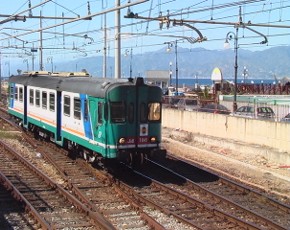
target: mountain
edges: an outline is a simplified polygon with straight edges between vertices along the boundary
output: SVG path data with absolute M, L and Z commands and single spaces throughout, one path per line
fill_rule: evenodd
M 180 47 L 177 51 L 178 74 L 180 78 L 193 78 L 196 74 L 200 78 L 210 78 L 212 71 L 215 67 L 219 67 L 222 71 L 224 78 L 231 79 L 234 77 L 234 61 L 235 55 L 233 50 L 224 50 L 220 51 L 214 50 L 208 50 L 201 48 L 189 49 Z M 269 79 L 277 77 L 279 79 L 290 75 L 290 49 L 289 45 L 284 47 L 277 47 L 271 48 L 261 51 L 251 51 L 240 49 L 238 49 L 238 78 L 241 78 L 245 67 L 247 68 L 248 79 Z M 162 70 L 169 71 L 170 67 L 169 63 L 172 62 L 171 68 L 174 76 L 176 71 L 175 58 L 175 53 L 173 49 L 170 53 L 166 53 L 166 48 L 152 52 L 148 52 L 141 54 L 132 55 L 132 76 L 145 76 L 146 70 Z M 88 70 L 93 76 L 102 76 L 102 57 L 91 57 L 77 60 L 79 66 Z M 122 57 L 122 76 L 129 76 L 130 64 L 130 57 Z M 109 77 L 114 75 L 114 59 L 110 57 L 107 62 L 107 73 Z M 74 69 L 75 64 L 70 62 L 63 65 L 68 70 Z
M 196 48 L 190 49 L 178 47 L 177 53 L 178 73 L 179 78 L 193 78 L 197 75 L 200 78 L 210 78 L 213 70 L 216 67 L 220 68 L 225 79 L 234 79 L 234 64 L 235 54 L 233 49 L 225 50 L 209 50 L 201 48 Z M 248 70 L 247 74 L 249 79 L 279 79 L 290 76 L 290 46 L 268 48 L 262 51 L 251 51 L 238 48 L 238 79 L 243 79 L 244 66 Z M 133 54 L 131 63 L 132 69 L 132 76 L 145 76 L 147 70 L 160 70 L 169 71 L 170 67 L 169 63 L 172 62 L 171 70 L 174 78 L 176 71 L 176 65 L 175 52 L 174 47 L 170 52 L 166 52 L 166 47 L 154 52 L 148 52 L 141 54 Z M 102 77 L 103 61 L 101 56 L 88 57 L 60 63 L 55 63 L 56 71 L 80 71 L 85 68 L 92 76 Z M 128 78 L 130 71 L 130 54 L 126 57 L 122 56 L 121 64 L 122 68 L 121 75 Z M 107 62 L 107 77 L 114 77 L 114 57 L 108 57 Z

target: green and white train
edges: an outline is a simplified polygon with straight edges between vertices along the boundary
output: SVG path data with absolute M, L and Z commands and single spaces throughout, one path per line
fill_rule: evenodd
M 143 78 L 129 79 L 114 79 L 94 78 L 82 73 L 59 73 L 39 72 L 30 72 L 19 75 L 9 77 L 9 99 L 8 112 L 25 128 L 39 136 L 55 143 L 79 154 L 92 163 L 98 159 L 114 160 L 141 163 L 145 157 L 164 156 L 167 152 L 161 148 L 161 112 L 162 92 L 159 87 L 145 84 Z

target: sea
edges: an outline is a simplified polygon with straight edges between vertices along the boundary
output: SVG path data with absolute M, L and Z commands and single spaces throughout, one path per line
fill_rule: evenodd
M 188 78 L 180 78 L 179 80 L 178 78 L 178 83 L 179 87 L 184 86 L 189 87 L 193 87 L 196 85 L 201 85 L 210 86 L 214 84 L 214 82 L 210 79 L 206 79 L 200 78 L 202 79 L 198 79 L 192 78 L 194 79 Z M 243 83 L 250 84 L 276 84 L 279 83 L 272 79 L 248 79 L 244 80 L 238 79 L 237 82 L 239 84 Z M 177 84 L 176 83 L 176 79 L 172 78 L 171 83 L 173 85 Z M 225 79 L 223 80 L 229 82 L 233 83 L 234 81 L 234 79 Z

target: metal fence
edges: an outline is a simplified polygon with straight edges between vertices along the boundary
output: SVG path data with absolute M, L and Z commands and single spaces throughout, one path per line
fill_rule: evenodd
M 282 97 L 284 98 L 276 97 L 260 97 L 262 98 L 251 96 L 247 96 L 242 98 L 238 97 L 237 104 L 238 108 L 242 106 L 253 106 L 255 109 L 259 107 L 268 107 L 272 108 L 275 114 L 275 121 L 279 121 L 278 122 L 288 114 L 290 113 L 290 97 Z M 195 111 L 199 111 L 206 104 L 210 103 L 214 103 L 214 100 L 210 100 L 206 101 L 204 100 L 200 100 L 197 98 L 180 97 L 176 97 L 164 96 L 163 99 L 163 107 L 169 108 L 168 107 L 180 110 Z M 218 103 L 222 105 L 232 112 L 233 112 L 233 100 L 232 96 L 226 96 L 222 98 Z
M 275 114 L 275 120 L 278 121 L 282 121 L 280 120 L 286 116 L 286 115 L 290 113 L 290 104 L 286 104 L 276 103 L 274 101 L 271 103 L 263 101 L 255 101 L 253 102 L 238 102 L 238 108 L 242 106 L 252 106 L 256 108 L 261 107 L 268 107 L 272 108 Z M 231 101 L 220 101 L 220 103 L 230 109 L 232 109 L 233 105 L 233 102 Z

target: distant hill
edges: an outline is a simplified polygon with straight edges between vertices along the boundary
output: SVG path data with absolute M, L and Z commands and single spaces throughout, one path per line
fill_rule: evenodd
M 222 71 L 223 75 L 225 79 L 233 79 L 234 75 L 234 59 L 235 55 L 233 49 L 217 51 L 218 50 L 208 50 L 201 48 L 196 48 L 190 49 L 178 47 L 178 70 L 179 78 L 194 78 L 196 74 L 200 78 L 210 78 L 212 71 L 215 67 L 219 67 Z M 253 79 L 274 79 L 275 77 L 279 79 L 290 76 L 290 46 L 286 46 L 282 47 L 275 47 L 260 51 L 253 52 L 248 50 L 238 49 L 238 79 L 243 79 L 242 74 L 245 65 L 248 70 L 248 78 Z M 169 53 L 165 51 L 167 47 L 164 47 L 163 49 L 152 52 L 145 52 L 147 53 L 133 55 L 132 60 L 132 76 L 145 76 L 146 70 L 164 70 L 169 71 L 169 63 L 172 62 L 172 72 L 174 77 L 176 72 L 175 63 L 175 54 L 174 49 Z M 85 69 L 94 76 L 102 77 L 103 61 L 101 56 L 97 56 L 78 59 L 71 61 L 59 63 L 54 63 L 58 71 L 80 71 L 81 69 Z M 129 76 L 130 63 L 130 56 L 126 57 L 122 56 L 122 76 L 127 77 Z M 114 77 L 114 60 L 112 57 L 108 57 L 107 62 L 107 77 Z M 24 65 L 21 69 L 25 69 Z

